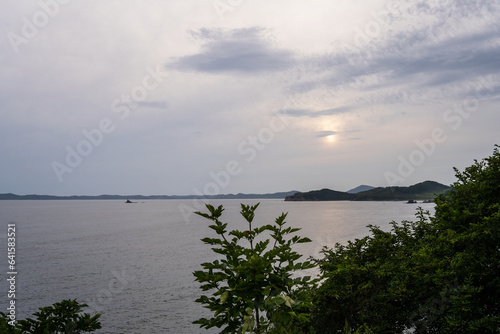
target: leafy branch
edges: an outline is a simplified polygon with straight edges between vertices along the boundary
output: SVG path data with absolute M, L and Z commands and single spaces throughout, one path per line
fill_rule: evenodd
M 211 246 L 213 252 L 222 255 L 221 259 L 201 264 L 203 270 L 194 271 L 195 280 L 201 283 L 200 288 L 204 291 L 214 290 L 211 296 L 203 295 L 196 300 L 215 313 L 211 319 L 199 318 L 194 323 L 206 328 L 225 326 L 221 333 L 251 332 L 264 333 L 266 329 L 289 324 L 293 322 L 299 325 L 307 323 L 309 319 L 309 310 L 312 305 L 306 290 L 314 286 L 317 281 L 308 276 L 304 277 L 293 277 L 293 272 L 314 268 L 314 264 L 310 262 L 297 262 L 302 256 L 291 249 L 293 245 L 312 241 L 310 239 L 298 236 L 288 236 L 300 230 L 299 228 L 284 227 L 287 214 L 283 213 L 274 223 L 257 227 L 253 226 L 255 212 L 260 203 L 252 206 L 242 204 L 240 213 L 249 226 L 243 231 L 235 229 L 227 232 L 227 223 L 221 223 L 220 218 L 224 210 L 222 206 L 217 207 L 207 204 L 208 213 L 198 212 L 195 213 L 213 222 L 209 227 L 219 236 L 214 238 L 202 238 L 203 242 Z M 267 233 L 274 241 L 272 249 L 268 247 L 271 240 L 259 238 L 263 233 Z

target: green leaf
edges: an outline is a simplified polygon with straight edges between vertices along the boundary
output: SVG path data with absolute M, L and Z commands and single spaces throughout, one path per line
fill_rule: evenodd
M 286 302 L 286 298 L 285 300 L 284 296 L 281 295 L 277 295 L 275 298 L 276 304 L 279 305 L 280 305 Z
M 293 299 L 288 296 L 285 295 L 284 297 L 285 301 L 285 305 L 291 308 L 292 308 L 292 304 L 296 303 L 295 302 Z
M 229 291 L 225 291 L 220 297 L 220 301 L 221 303 L 225 303 L 229 296 Z

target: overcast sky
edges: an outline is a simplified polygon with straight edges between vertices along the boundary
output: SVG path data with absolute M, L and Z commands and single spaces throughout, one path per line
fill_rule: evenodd
M 130 194 L 174 194 L 259 193 L 327 188 L 344 191 L 362 184 L 376 186 L 409 185 L 428 180 L 449 184 L 455 181 L 453 166 L 461 169 L 491 154 L 495 144 L 500 144 L 500 2 L 496 0 L 461 1 L 311 0 L 185 0 L 179 1 L 85 0 L 5 1 L 0 16 L 3 37 L 0 41 L 0 193 L 69 195 Z

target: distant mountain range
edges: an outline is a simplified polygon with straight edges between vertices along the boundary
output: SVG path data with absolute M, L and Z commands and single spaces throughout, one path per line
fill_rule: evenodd
M 407 187 L 381 187 L 375 188 L 368 186 L 360 186 L 345 192 L 341 192 L 328 189 L 324 189 L 305 192 L 299 192 L 291 196 L 286 196 L 285 201 L 338 201 L 342 200 L 359 201 L 381 201 L 412 200 L 433 200 L 436 194 L 442 194 L 452 189 L 448 186 L 444 185 L 434 181 L 427 181 Z M 369 189 L 364 191 L 362 189 Z
M 149 196 L 139 195 L 110 195 L 88 196 L 64 196 L 42 195 L 37 195 L 33 194 L 29 195 L 18 195 L 10 193 L 0 194 L 0 200 L 128 200 L 126 199 L 135 200 L 180 199 L 282 199 L 297 193 L 297 189 L 293 191 L 261 194 L 246 194 L 240 193 L 236 194 L 206 195 L 208 196 L 192 195 L 153 195 Z
M 42 195 L 31 194 L 29 195 L 18 195 L 10 193 L 0 194 L 0 200 L 125 200 L 145 200 L 198 199 L 285 199 L 285 201 L 337 201 L 341 200 L 362 201 L 375 201 L 412 200 L 429 200 L 433 199 L 435 194 L 440 194 L 450 190 L 451 188 L 445 185 L 432 181 L 427 181 L 408 187 L 380 187 L 376 188 L 365 185 L 361 185 L 346 192 L 337 191 L 329 189 L 325 189 L 303 192 L 294 191 L 259 194 L 227 194 L 200 196 L 202 195 L 152 195 L 148 196 L 140 195 L 110 195 L 88 196 L 64 196 Z

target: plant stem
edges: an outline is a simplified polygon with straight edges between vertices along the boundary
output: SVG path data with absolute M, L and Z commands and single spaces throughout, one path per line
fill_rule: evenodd
M 257 306 L 256 309 L 256 325 L 257 333 L 260 333 L 260 321 L 259 310 Z

